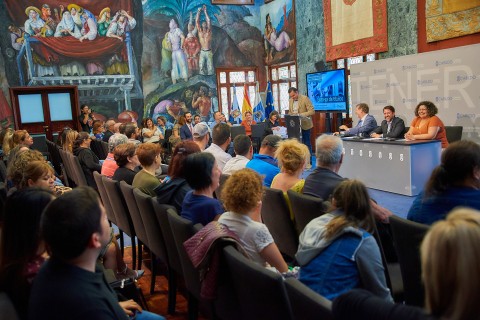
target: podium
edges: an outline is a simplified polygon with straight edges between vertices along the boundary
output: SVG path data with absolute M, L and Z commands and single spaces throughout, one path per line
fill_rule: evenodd
M 289 139 L 295 138 L 299 140 L 301 143 L 302 139 L 301 129 L 300 120 L 300 116 L 296 115 L 287 115 L 289 114 L 285 115 L 285 122 L 287 129 L 287 134 Z

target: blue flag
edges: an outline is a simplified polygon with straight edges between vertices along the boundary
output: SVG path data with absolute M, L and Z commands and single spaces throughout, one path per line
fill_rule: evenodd
M 263 122 L 265 119 L 265 109 L 263 105 L 262 101 L 260 97 L 258 81 L 256 84 L 256 90 L 254 106 L 253 113 L 253 120 L 258 123 L 259 122 Z
M 238 102 L 236 94 L 236 88 L 234 85 L 233 89 L 233 93 L 231 110 L 229 116 L 229 122 L 231 123 L 240 124 L 241 120 L 242 120 L 242 116 Z
M 275 110 L 274 104 L 274 100 L 270 82 L 268 82 L 267 85 L 266 100 L 265 117 L 268 118 L 271 112 Z

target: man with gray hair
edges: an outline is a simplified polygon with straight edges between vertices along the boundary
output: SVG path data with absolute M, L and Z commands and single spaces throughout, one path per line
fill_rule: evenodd
M 310 175 L 306 178 L 303 193 L 306 194 L 328 200 L 336 186 L 345 179 L 339 175 L 337 175 L 343 160 L 343 142 L 339 137 L 330 135 L 321 135 L 316 140 L 316 156 L 317 162 L 316 167 Z
M 111 136 L 108 142 L 108 152 L 107 156 L 102 165 L 101 174 L 107 176 L 105 177 L 111 178 L 114 174 L 118 166 L 115 161 L 113 152 L 116 146 L 129 142 L 127 136 L 123 134 L 116 133 Z
M 112 119 L 108 120 L 107 120 L 105 124 L 105 128 L 106 130 L 102 139 L 103 141 L 108 143 L 110 137 L 114 135 L 115 131 L 115 127 L 114 129 L 116 122 Z
M 318 197 L 324 200 L 330 200 L 330 197 L 337 185 L 347 179 L 337 175 L 343 160 L 343 141 L 337 136 L 323 134 L 316 139 L 316 150 L 317 166 L 310 175 L 306 178 L 303 193 L 312 196 Z M 371 199 L 371 206 L 372 212 L 376 219 L 380 221 L 386 220 L 386 219 L 393 214 L 387 209 L 380 206 Z

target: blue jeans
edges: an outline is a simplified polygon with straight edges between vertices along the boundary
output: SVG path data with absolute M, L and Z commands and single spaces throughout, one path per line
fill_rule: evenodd
M 305 130 L 302 129 L 302 140 L 303 144 L 305 144 L 308 148 L 311 155 L 312 157 L 312 148 L 310 139 L 311 135 L 311 129 Z
M 130 316 L 129 319 L 142 320 L 165 320 L 165 318 L 164 317 L 157 314 L 152 313 L 144 310 L 144 311 L 140 312 L 142 313 L 136 312 L 134 316 Z

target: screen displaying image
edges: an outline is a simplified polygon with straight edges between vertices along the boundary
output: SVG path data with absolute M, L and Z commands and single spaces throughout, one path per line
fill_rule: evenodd
M 43 106 L 41 94 L 24 94 L 18 95 L 18 99 L 19 105 L 20 115 L 22 123 L 33 123 L 44 122 Z
M 335 69 L 337 70 L 332 70 L 313 73 L 309 73 L 306 75 L 307 93 L 316 111 L 330 111 L 345 112 L 347 108 L 347 101 L 345 83 L 345 69 Z

